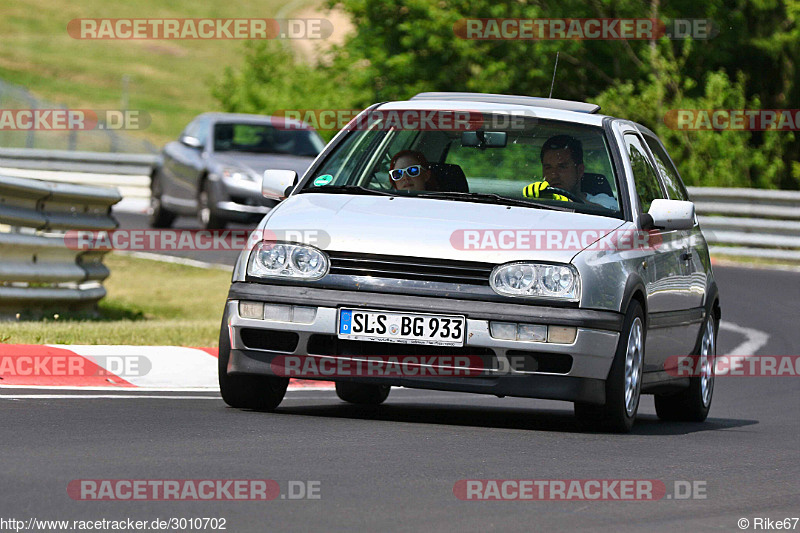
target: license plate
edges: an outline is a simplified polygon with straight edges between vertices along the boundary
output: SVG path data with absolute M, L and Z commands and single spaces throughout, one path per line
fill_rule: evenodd
M 361 340 L 444 346 L 463 346 L 465 335 L 465 316 L 437 315 L 375 311 L 371 310 L 339 309 L 338 337 L 342 339 Z

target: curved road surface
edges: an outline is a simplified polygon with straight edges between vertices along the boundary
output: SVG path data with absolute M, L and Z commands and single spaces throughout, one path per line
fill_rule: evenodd
M 757 518 L 774 520 L 800 516 L 800 377 L 719 377 L 710 418 L 705 424 L 663 423 L 656 418 L 651 396 L 645 396 L 634 431 L 627 436 L 578 432 L 568 403 L 395 389 L 384 407 L 367 409 L 343 404 L 329 391 L 291 391 L 277 412 L 266 414 L 228 409 L 215 393 L 132 393 L 142 398 L 43 398 L 30 395 L 55 394 L 90 396 L 94 393 L 2 389 L 0 403 L 1 518 L 99 520 L 211 517 L 226 518 L 229 531 L 297 530 L 566 531 L 573 529 L 631 531 L 740 531 L 736 521 L 747 517 L 751 531 Z M 725 327 L 720 333 L 719 353 L 755 347 L 760 355 L 787 355 L 800 353 L 800 273 L 717 267 Z M 188 479 L 273 479 L 287 496 L 290 481 L 319 481 L 320 499 L 278 499 L 266 502 L 73 501 L 66 488 L 72 479 Z M 670 498 L 646 502 L 594 501 L 527 502 L 459 501 L 452 491 L 458 479 L 651 479 L 664 481 Z M 674 482 L 696 483 L 704 498 L 680 499 Z M 124 227 L 135 227 L 141 217 L 122 216 Z

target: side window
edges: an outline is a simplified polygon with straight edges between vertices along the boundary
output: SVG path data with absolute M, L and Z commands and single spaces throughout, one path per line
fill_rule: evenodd
M 649 136 L 645 135 L 645 140 L 655 157 L 660 175 L 669 195 L 670 199 L 688 201 L 689 197 L 684 187 L 677 170 L 661 144 L 655 139 Z
M 316 177 L 331 175 L 332 179 L 324 184 L 336 185 L 361 184 L 356 173 L 358 169 L 372 152 L 369 148 L 374 146 L 383 136 L 384 132 L 375 131 L 362 134 L 355 132 L 349 134 L 336 150 L 331 158 L 330 156 L 316 173 Z M 313 179 L 309 184 L 314 184 Z
M 647 157 L 646 152 L 640 140 L 636 135 L 630 134 L 626 134 L 624 138 L 629 157 L 633 171 L 636 190 L 641 206 L 642 212 L 646 213 L 649 209 L 651 204 L 654 199 L 663 199 L 664 195 L 659 185 L 655 170 Z

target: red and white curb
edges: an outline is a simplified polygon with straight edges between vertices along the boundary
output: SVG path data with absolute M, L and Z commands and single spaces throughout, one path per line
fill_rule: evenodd
M 44 345 L 0 344 L 0 388 L 54 388 L 98 390 L 120 389 L 133 390 L 137 389 L 167 391 L 203 391 L 218 390 L 217 365 L 217 348 L 195 348 L 168 346 L 87 345 Z M 292 379 L 288 390 L 333 390 L 333 383 L 313 380 L 296 380 Z

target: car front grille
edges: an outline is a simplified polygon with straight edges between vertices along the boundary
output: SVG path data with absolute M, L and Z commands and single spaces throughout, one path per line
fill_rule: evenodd
M 330 273 L 335 274 L 365 276 L 451 283 L 488 286 L 490 275 L 495 265 L 487 263 L 456 261 L 438 259 L 351 253 L 331 251 L 329 255 L 331 263 Z

